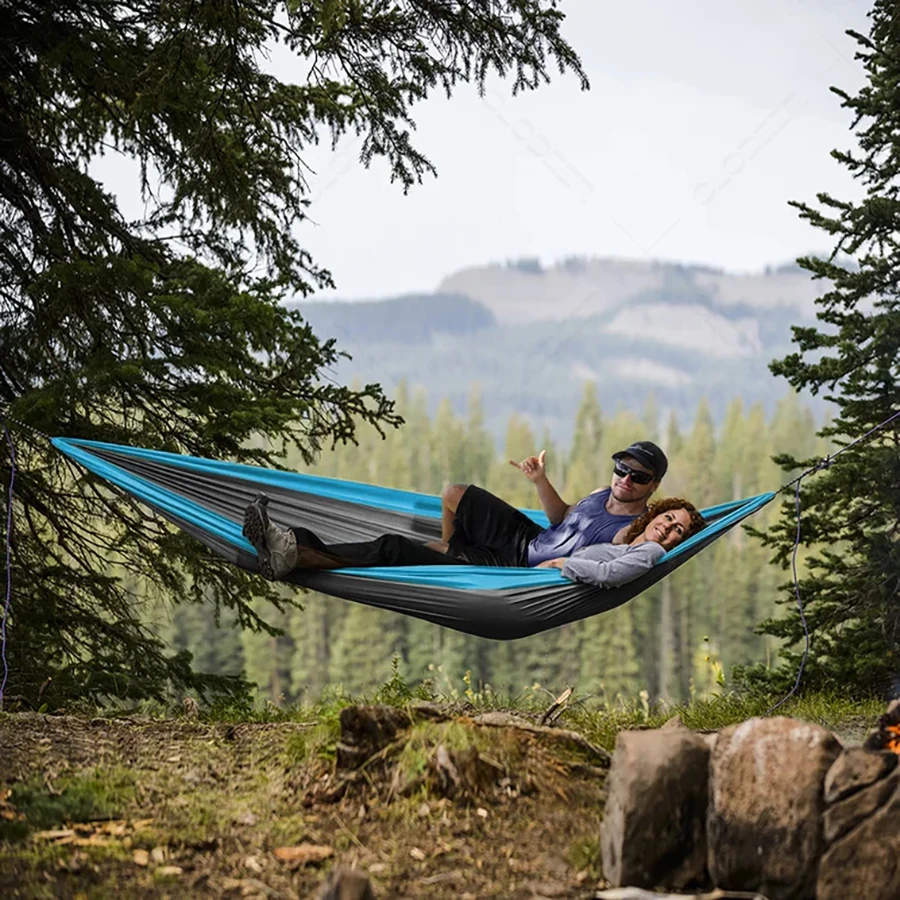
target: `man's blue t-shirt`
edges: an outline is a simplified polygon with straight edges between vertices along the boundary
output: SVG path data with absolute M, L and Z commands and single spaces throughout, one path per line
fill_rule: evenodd
M 561 557 L 567 557 L 582 547 L 600 543 L 610 543 L 623 526 L 631 523 L 637 517 L 630 515 L 614 515 L 605 510 L 611 491 L 610 487 L 589 495 L 576 504 L 559 524 L 549 527 L 536 536 L 528 545 L 528 566 L 535 566 L 544 561 Z

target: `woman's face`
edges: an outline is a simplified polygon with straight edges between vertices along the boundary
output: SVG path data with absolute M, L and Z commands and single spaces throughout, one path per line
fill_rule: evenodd
M 671 549 L 681 542 L 690 529 L 690 514 L 684 509 L 676 509 L 661 513 L 652 519 L 643 533 L 645 540 L 657 542 L 667 550 Z

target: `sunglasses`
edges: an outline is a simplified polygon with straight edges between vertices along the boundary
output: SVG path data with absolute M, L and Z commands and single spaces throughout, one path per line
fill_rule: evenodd
M 616 461 L 614 468 L 614 473 L 621 478 L 630 477 L 635 484 L 644 485 L 651 483 L 655 478 L 654 474 L 649 473 L 634 469 L 622 462 Z

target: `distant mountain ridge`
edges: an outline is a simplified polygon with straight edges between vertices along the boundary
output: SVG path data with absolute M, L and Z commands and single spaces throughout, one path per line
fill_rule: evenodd
M 334 337 L 354 358 L 339 364 L 338 378 L 381 382 L 390 390 L 402 380 L 426 389 L 432 407 L 446 396 L 461 413 L 474 384 L 479 386 L 489 425 L 499 437 L 513 411 L 530 419 L 537 430 L 547 427 L 566 441 L 586 379 L 597 381 L 601 401 L 606 408 L 624 407 L 640 412 L 651 393 L 662 414 L 691 415 L 701 397 L 706 396 L 717 419 L 734 396 L 771 407 L 787 390 L 787 383 L 770 375 L 767 363 L 790 350 L 791 326 L 814 321 L 814 301 L 826 287 L 794 264 L 768 268 L 762 273 L 739 276 L 709 267 L 646 261 L 573 257 L 547 269 L 532 259 L 467 268 L 445 277 L 433 294 L 415 294 L 370 301 L 338 301 L 295 304 L 320 337 Z
M 768 314 L 783 320 L 784 312 L 809 317 L 820 287 L 794 263 L 751 275 L 734 275 L 704 266 L 685 266 L 668 263 L 574 257 L 546 270 L 533 260 L 465 269 L 443 280 L 437 290 L 465 295 L 486 305 L 500 325 L 609 317 L 604 331 L 629 337 L 642 337 L 670 345 L 683 346 L 720 356 L 753 356 L 763 350 L 759 319 Z
M 498 324 L 488 307 L 461 294 L 439 292 L 434 294 L 412 294 L 375 301 L 305 303 L 298 306 L 320 336 L 336 337 L 339 341 L 382 343 L 426 340 L 433 334 L 469 335 L 483 328 Z

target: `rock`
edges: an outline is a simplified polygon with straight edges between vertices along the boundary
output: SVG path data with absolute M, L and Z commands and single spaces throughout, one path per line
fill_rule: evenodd
M 276 847 L 273 851 L 274 856 L 281 861 L 296 867 L 323 862 L 334 854 L 333 848 L 328 845 L 318 845 L 305 842 L 297 845 Z
M 715 885 L 723 889 L 759 891 L 771 900 L 795 900 L 813 896 L 817 866 L 823 849 L 822 814 L 824 810 L 823 787 L 826 774 L 842 749 L 834 735 L 817 725 L 783 717 L 757 718 L 722 730 L 711 756 L 710 797 L 707 831 L 709 871 Z
M 525 886 L 530 893 L 533 900 L 555 900 L 555 898 L 564 898 L 570 896 L 570 887 L 568 883 L 557 881 L 538 881 L 534 882 L 530 882 Z
M 232 895 L 238 891 L 242 900 L 265 900 L 282 896 L 281 894 L 260 880 L 253 878 L 236 879 L 232 878 L 225 878 L 221 884 L 221 888 L 225 895 Z
M 341 737 L 336 749 L 336 760 L 338 768 L 354 768 L 394 740 L 398 733 L 412 724 L 412 719 L 405 710 L 387 706 L 372 705 L 374 706 L 350 706 L 342 709 L 340 715 Z
M 684 722 L 678 713 L 670 718 L 662 725 L 660 730 L 667 730 L 677 728 L 685 728 Z
M 826 809 L 823 820 L 823 834 L 825 846 L 829 846 L 882 806 L 894 792 L 900 782 L 900 773 L 895 769 L 888 778 L 882 779 L 830 806 Z
M 706 863 L 705 823 L 708 792 L 709 749 L 705 741 L 686 729 L 673 728 L 668 730 L 626 731 L 618 735 L 608 780 L 608 795 L 601 830 L 602 863 L 605 877 L 613 886 L 630 885 L 642 887 L 661 885 L 679 888 L 704 879 Z
M 276 900 L 283 895 L 262 881 L 253 877 L 238 880 L 236 887 L 239 889 L 242 900 L 269 900 L 269 898 Z
M 355 870 L 339 867 L 332 871 L 320 889 L 317 895 L 317 900 L 374 900 L 375 896 L 369 878 L 365 873 Z
M 900 896 L 900 867 L 897 862 L 900 857 L 900 789 L 896 788 L 900 775 L 895 772 L 888 778 L 867 790 L 871 791 L 887 782 L 895 785 L 895 790 L 879 809 L 828 847 L 821 860 L 816 893 L 817 900 L 842 900 L 859 897 L 868 900 L 894 900 Z
M 888 751 L 868 750 L 861 747 L 853 747 L 840 754 L 827 773 L 824 785 L 824 799 L 827 804 L 838 802 L 853 793 L 883 778 L 897 767 L 898 755 Z
M 183 870 L 181 867 L 173 865 L 166 865 L 157 868 L 155 871 L 155 875 L 162 877 L 174 877 L 183 874 Z
M 248 855 L 243 861 L 243 867 L 254 874 L 258 874 L 262 873 L 264 867 L 259 857 L 254 855 Z

